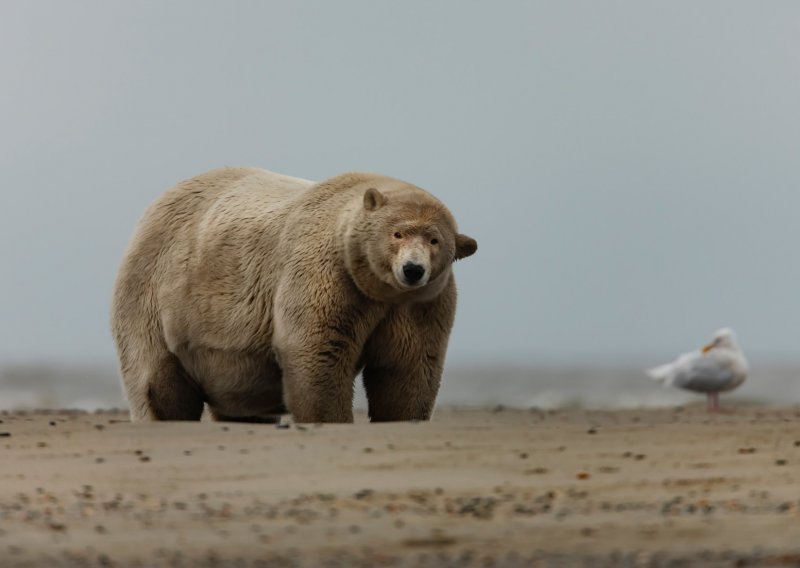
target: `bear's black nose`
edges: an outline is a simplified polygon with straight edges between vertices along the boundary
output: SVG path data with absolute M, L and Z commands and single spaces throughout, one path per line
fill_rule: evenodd
M 425 268 L 421 265 L 411 262 L 407 262 L 403 267 L 403 273 L 407 282 L 410 284 L 415 284 L 421 280 L 425 273 Z

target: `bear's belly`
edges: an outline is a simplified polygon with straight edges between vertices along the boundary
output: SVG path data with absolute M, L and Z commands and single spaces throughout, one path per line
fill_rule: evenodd
M 177 353 L 184 368 L 201 389 L 209 406 L 215 413 L 229 417 L 250 417 L 279 414 L 284 413 L 281 370 L 271 354 L 258 355 L 239 351 L 226 351 L 209 348 L 199 347 Z

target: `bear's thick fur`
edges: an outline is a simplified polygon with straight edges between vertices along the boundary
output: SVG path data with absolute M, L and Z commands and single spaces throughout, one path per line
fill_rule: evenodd
M 164 193 L 145 213 L 126 252 L 114 287 L 112 326 L 132 420 L 199 420 L 206 403 L 216 420 L 269 421 L 288 410 L 297 422 L 351 422 L 354 379 L 362 371 L 372 421 L 429 419 L 434 406 L 456 307 L 456 289 L 451 264 L 477 251 L 476 241 L 458 233 L 455 221 L 445 206 L 430 194 L 405 182 L 372 174 L 350 173 L 317 183 L 252 168 L 224 168 L 187 180 Z

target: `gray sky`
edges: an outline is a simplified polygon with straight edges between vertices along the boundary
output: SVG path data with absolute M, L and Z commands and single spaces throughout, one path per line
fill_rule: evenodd
M 431 190 L 452 209 L 463 231 L 480 241 L 478 255 L 456 265 L 461 300 L 450 352 L 451 364 L 480 360 L 547 361 L 660 357 L 693 347 L 722 325 L 733 325 L 749 355 L 800 360 L 800 214 L 800 2 L 715 2 L 565 1 L 555 2 L 199 1 L 79 2 L 5 0 L 0 5 L 0 336 L 0 363 L 31 360 L 114 361 L 108 326 L 108 303 L 117 265 L 138 216 L 162 190 L 184 178 L 221 165 L 253 165 L 309 179 L 322 179 L 347 170 L 368 170 L 402 178 Z

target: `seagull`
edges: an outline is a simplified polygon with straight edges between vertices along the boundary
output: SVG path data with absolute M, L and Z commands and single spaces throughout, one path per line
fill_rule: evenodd
M 711 342 L 701 349 L 681 355 L 673 362 L 650 369 L 646 371 L 650 378 L 667 386 L 673 386 L 696 392 L 707 394 L 709 412 L 720 412 L 719 393 L 732 390 L 744 383 L 748 370 L 748 364 L 737 343 L 735 333 L 729 328 L 722 328 L 715 333 Z

